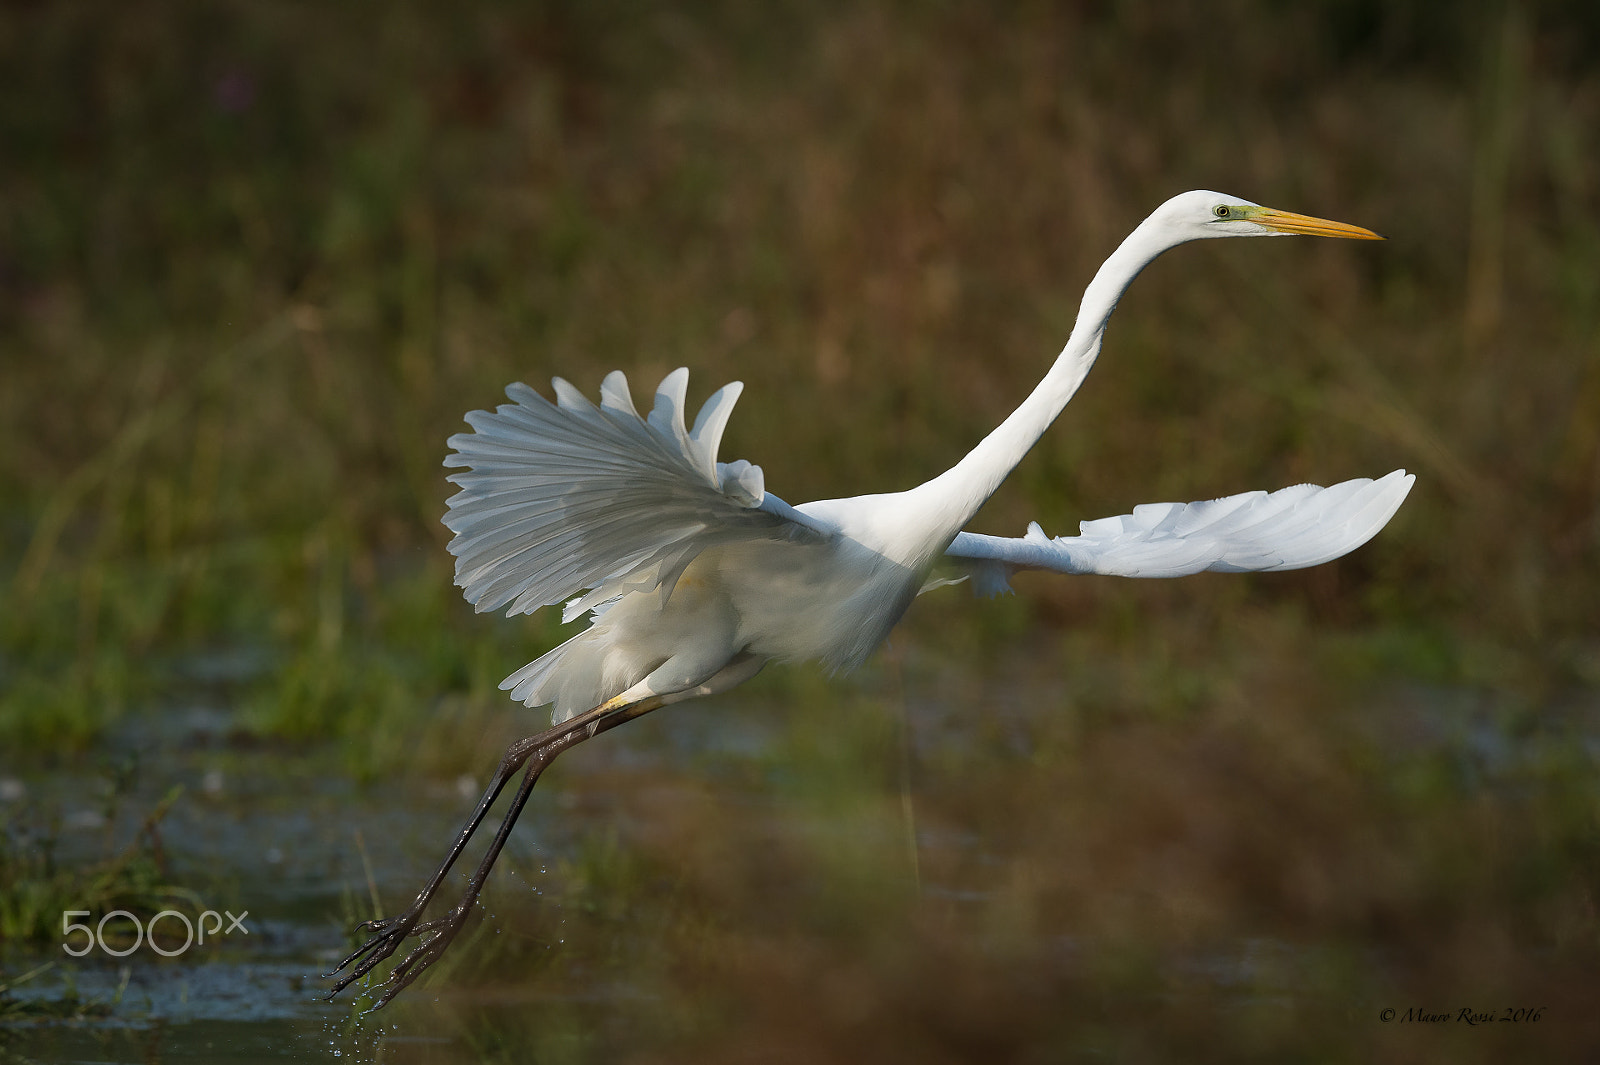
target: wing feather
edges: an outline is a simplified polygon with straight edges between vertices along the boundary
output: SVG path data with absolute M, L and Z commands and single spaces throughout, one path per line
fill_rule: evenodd
M 466 468 L 448 477 L 460 489 L 450 498 L 444 523 L 455 535 L 448 548 L 456 557 L 456 582 L 480 613 L 509 606 L 508 613 L 526 613 L 588 593 L 568 606 L 577 613 L 623 591 L 659 587 L 667 594 L 686 565 L 707 546 L 744 538 L 816 538 L 818 529 L 785 516 L 790 508 L 765 493 L 761 469 L 746 462 L 718 463 L 715 452 L 742 387 L 737 381 L 717 391 L 705 402 L 691 430 L 686 425 L 687 370 L 679 368 L 662 380 L 648 417 L 639 415 L 622 372 L 613 372 L 602 381 L 598 406 L 565 379 L 553 379 L 554 404 L 520 381 L 505 389 L 510 403 L 465 416 L 473 432 L 451 435 L 445 466 Z
M 1009 576 L 1020 570 L 1039 569 L 1076 574 L 1100 574 L 1133 577 L 1175 577 L 1207 570 L 1229 572 L 1288 570 L 1316 565 L 1342 556 L 1367 542 L 1391 519 L 1414 483 L 1414 476 L 1398 470 L 1378 479 L 1353 479 L 1325 488 L 1307 483 L 1272 492 L 1254 491 L 1203 502 L 1140 504 L 1130 514 L 1080 523 L 1080 536 L 1050 538 L 1034 523 L 1023 538 L 1005 538 L 962 532 L 945 553 L 973 578 L 976 592 L 990 595 L 1009 590 Z

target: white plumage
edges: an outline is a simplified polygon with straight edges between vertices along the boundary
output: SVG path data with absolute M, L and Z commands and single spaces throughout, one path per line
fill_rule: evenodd
M 444 521 L 453 532 L 458 584 L 477 609 L 522 613 L 565 602 L 565 621 L 592 611 L 591 627 L 509 676 L 502 686 L 529 706 L 554 703 L 557 722 L 608 702 L 669 701 L 726 689 L 775 659 L 818 659 L 834 669 L 852 667 L 872 652 L 927 583 L 931 566 L 946 553 L 985 595 L 1009 588 L 1008 577 L 1021 568 L 1155 578 L 1199 572 L 1292 569 L 1333 559 L 1368 541 L 1391 517 L 1414 481 L 1402 471 L 1324 488 L 1308 485 L 1187 504 L 1146 504 L 1124 516 L 1083 523 L 1079 537 L 1047 538 L 1036 524 L 1019 540 L 962 532 L 963 527 L 1071 398 L 1098 354 L 1107 318 L 1131 279 L 1158 253 L 1191 239 L 1295 233 L 1375 238 L 1368 230 L 1271 209 L 1211 192 L 1175 196 L 1153 214 L 1109 258 L 1088 287 L 1071 338 L 1043 381 L 1018 409 L 953 469 L 910 491 L 790 506 L 766 492 L 761 469 L 744 461 L 720 462 L 716 450 L 742 385 L 735 381 L 711 395 L 688 428 L 685 368 L 663 379 L 648 415 L 640 417 L 621 372 L 605 377 L 597 406 L 559 377 L 554 404 L 519 382 L 508 387 L 509 404 L 466 416 L 474 431 L 450 437 L 456 492 Z
M 688 372 L 680 368 L 663 381 L 648 419 L 638 416 L 623 373 L 613 372 L 603 381 L 598 408 L 562 378 L 555 379 L 556 405 L 520 382 L 506 388 L 512 403 L 466 416 L 474 433 L 452 435 L 446 465 L 469 468 L 448 478 L 461 488 L 450 500 L 445 523 L 456 535 L 448 547 L 457 558 L 457 582 L 480 613 L 510 604 L 509 613 L 529 613 L 589 589 L 578 610 L 640 586 L 670 585 L 684 564 L 708 543 L 788 534 L 788 524 L 757 509 L 764 495 L 761 471 L 747 462 L 717 463 L 716 448 L 743 384 L 731 383 L 708 399 L 692 429 L 685 428 L 684 401 Z
M 1086 288 L 1073 334 L 1041 382 L 1018 408 L 950 470 L 908 491 L 788 505 L 767 492 L 758 466 L 717 460 L 718 444 L 742 386 L 732 383 L 710 396 L 690 429 L 686 415 L 687 370 L 675 370 L 661 383 L 648 416 L 639 416 L 621 372 L 604 378 L 598 407 L 558 377 L 553 404 L 522 383 L 507 388 L 510 403 L 466 416 L 473 431 L 450 437 L 456 492 L 444 521 L 453 532 L 458 584 L 477 609 L 527 612 L 566 601 L 566 619 L 592 613 L 587 629 L 510 675 L 502 685 L 528 706 L 553 703 L 556 725 L 509 747 L 482 799 L 438 872 L 401 915 L 368 923 L 374 934 L 339 965 L 335 994 L 366 974 L 410 936 L 424 937 L 378 987 L 378 1009 L 431 965 L 458 933 L 540 773 L 563 749 L 671 702 L 722 691 L 751 677 L 772 659 L 817 659 L 836 669 L 856 665 L 879 645 L 919 592 L 942 582 L 928 577 L 943 556 L 992 594 L 1019 568 L 1150 577 L 1218 570 L 1286 569 L 1318 564 L 1362 545 L 1389 520 L 1413 483 L 1401 470 L 1379 479 L 1242 494 L 1203 503 L 1139 505 L 1127 516 L 1083 523 L 1079 536 L 1050 539 L 1035 525 L 1019 540 L 962 532 L 965 526 L 1071 399 L 1098 354 L 1107 320 L 1129 282 L 1160 252 L 1193 239 L 1299 233 L 1378 239 L 1365 229 L 1270 209 L 1211 192 L 1191 192 L 1164 203 L 1117 248 Z M 524 780 L 460 902 L 443 917 L 423 923 L 420 917 L 504 786 L 519 769 Z
M 972 533 L 959 533 L 947 554 L 961 563 L 981 595 L 1010 591 L 1008 577 L 1018 571 L 1032 569 L 1068 573 L 1153 578 L 1177 577 L 1205 571 L 1228 572 L 1292 570 L 1317 565 L 1342 556 L 1370 540 L 1392 517 L 1414 483 L 1414 476 L 1398 470 L 1378 479 L 1354 479 L 1326 488 L 1306 483 L 1269 493 L 1260 490 L 1202 502 L 1143 504 L 1127 515 L 1082 522 L 1079 536 L 1049 538 L 1035 522 L 1019 540 Z
M 734 382 L 712 394 L 688 427 L 685 368 L 663 379 L 648 415 L 639 415 L 620 371 L 604 378 L 598 406 L 561 378 L 554 379 L 555 404 L 520 382 L 507 388 L 510 403 L 466 416 L 474 431 L 450 437 L 452 480 L 459 486 L 446 514 L 459 584 L 476 609 L 522 613 L 565 602 L 565 621 L 592 612 L 589 628 L 509 676 L 502 685 L 528 706 L 554 703 L 557 722 L 607 703 L 668 702 L 725 689 L 750 677 L 769 660 L 816 659 L 835 669 L 857 665 L 882 641 L 926 583 L 933 564 L 944 554 L 986 594 L 1008 589 L 1009 575 L 1023 569 L 1163 578 L 1197 572 L 1293 569 L 1334 559 L 1369 540 L 1394 514 L 1414 480 L 1402 471 L 1322 488 L 1309 484 L 1194 503 L 1143 504 L 1128 515 L 1083 523 L 1078 537 L 1047 538 L 1036 524 L 1019 540 L 965 532 L 961 529 L 1070 400 L 1099 351 L 1106 321 L 1127 284 L 1157 253 L 1190 239 L 1294 232 L 1372 238 L 1370 231 L 1273 210 L 1211 192 L 1177 196 L 1155 212 L 1112 254 L 1088 287 L 1071 339 L 1033 395 L 953 469 L 910 491 L 789 505 L 766 492 L 761 469 L 745 461 L 719 462 L 717 447 L 743 385 Z

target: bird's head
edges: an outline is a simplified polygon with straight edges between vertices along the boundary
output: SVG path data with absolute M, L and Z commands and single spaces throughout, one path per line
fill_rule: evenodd
M 1271 208 L 1225 194 L 1201 190 L 1184 193 L 1169 199 L 1149 219 L 1180 241 L 1220 237 L 1297 235 L 1310 235 L 1372 240 L 1384 239 L 1379 235 L 1362 227 Z

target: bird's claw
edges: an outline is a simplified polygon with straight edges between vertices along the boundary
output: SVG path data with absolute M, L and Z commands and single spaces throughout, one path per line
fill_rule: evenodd
M 448 916 L 418 927 L 414 933 L 427 935 L 409 954 L 394 966 L 377 989 L 379 995 L 364 1013 L 369 1013 L 382 1008 L 410 984 L 440 956 L 453 939 L 464 922 L 466 911 L 453 911 Z
M 404 940 L 419 931 L 416 926 L 422 910 L 414 907 L 393 918 L 383 918 L 365 921 L 355 927 L 355 932 L 372 931 L 373 935 L 323 977 L 330 978 L 346 973 L 332 988 L 326 998 L 330 1001 L 351 984 L 365 976 L 376 966 L 392 954 Z
M 432 964 L 456 936 L 470 911 L 468 906 L 463 905 L 434 920 L 418 924 L 421 910 L 409 910 L 396 917 L 366 921 L 356 927 L 356 931 L 372 930 L 374 934 L 324 977 L 331 978 L 350 968 L 332 988 L 326 999 L 330 1001 L 351 984 L 365 976 L 393 953 L 403 941 L 414 936 L 423 937 L 422 941 L 394 966 L 377 987 L 378 996 L 364 1013 L 369 1013 L 382 1008 Z

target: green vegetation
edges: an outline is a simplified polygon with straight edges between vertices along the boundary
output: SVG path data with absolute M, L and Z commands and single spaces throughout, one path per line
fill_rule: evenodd
M 57 969 L 62 959 L 56 952 L 66 943 L 79 953 L 89 953 L 84 929 L 95 929 L 100 944 L 111 950 L 131 951 L 146 934 L 122 917 L 106 920 L 108 913 L 130 914 L 144 926 L 161 911 L 178 912 L 193 923 L 206 906 L 194 889 L 174 882 L 162 847 L 159 827 L 183 791 L 177 786 L 142 817 L 133 838 L 119 848 L 112 839 L 112 828 L 133 781 L 134 771 L 126 767 L 114 773 L 100 819 L 108 826 L 103 844 L 92 856 L 63 860 L 58 856 L 60 811 L 29 808 L 13 813 L 0 827 L 0 947 L 7 963 L 0 970 L 0 1025 L 89 1020 L 110 1016 L 122 999 L 121 989 L 108 998 L 80 994 L 71 963 L 63 967 L 49 994 L 19 997 L 14 990 Z M 64 937 L 64 913 L 79 927 Z M 124 968 L 121 987 L 125 988 L 130 971 Z M 165 944 L 170 948 L 181 947 L 182 939 Z M 56 960 L 38 961 L 53 954 Z
M 56 967 L 54 962 L 47 962 L 14 976 L 0 976 L 0 1024 L 34 1023 L 44 1021 L 81 1021 L 109 1016 L 117 1003 L 94 999 L 84 1000 L 70 982 L 62 993 L 47 999 L 19 999 L 12 994 L 13 990 Z M 4 1040 L 0 1038 L 0 1051 L 4 1051 Z
M 194 921 L 205 906 L 194 890 L 174 884 L 165 862 L 157 828 L 183 790 L 175 787 L 166 798 L 145 816 L 133 839 L 123 846 L 86 862 L 57 862 L 57 826 L 36 817 L 15 817 L 5 824 L 0 839 L 0 944 L 60 944 L 63 940 L 63 912 L 80 911 L 88 914 L 87 921 L 94 927 L 107 912 L 124 911 L 144 921 L 162 911 L 175 908 Z M 130 934 L 121 919 L 101 929 L 104 940 L 115 948 Z M 109 825 L 115 818 L 115 797 L 104 819 Z M 73 940 L 72 946 L 81 948 L 82 940 Z
M 0 481 L 7 580 L 0 735 L 31 748 L 78 747 L 169 680 L 175 657 L 240 646 L 269 655 L 255 680 L 258 728 L 296 738 L 360 736 L 394 713 L 418 722 L 444 692 L 490 692 L 511 661 L 556 638 L 550 623 L 477 619 L 451 594 L 442 547 L 443 439 L 512 379 L 565 375 L 587 387 L 620 365 L 641 389 L 681 362 L 705 391 L 737 375 L 751 386 L 726 448 L 764 463 L 770 484 L 794 499 L 907 485 L 945 466 L 1023 396 L 1067 331 L 1083 279 L 1130 225 L 1174 189 L 1204 184 L 1373 225 L 1393 238 L 1378 248 L 1290 243 L 1181 250 L 1139 280 L 1084 393 L 980 521 L 1007 531 L 1035 516 L 1055 530 L 1138 502 L 1413 467 L 1420 487 L 1382 545 L 1326 573 L 1248 582 L 1234 608 L 1293 600 L 1339 628 L 1445 626 L 1448 642 L 1493 647 L 1513 681 L 1545 689 L 1593 679 L 1594 501 L 1600 380 L 1593 355 L 1600 239 L 1588 202 L 1596 124 L 1576 45 L 1531 15 L 1453 14 L 1442 36 L 1418 11 L 1367 26 L 1330 3 L 1264 17 L 1078 16 L 1036 8 L 1012 20 L 891 6 L 753 20 L 728 12 L 625 18 L 590 7 L 489 5 L 447 18 L 419 5 L 235 12 L 178 2 L 103 10 L 61 3 L 5 15 L 6 67 L 27 89 L 0 116 L 5 144 Z M 1059 582 L 1030 593 L 1036 622 L 1158 614 L 1175 593 Z M 982 628 L 947 593 L 938 624 Z
M 495 685 L 562 635 L 556 619 L 476 617 L 450 586 L 443 440 L 511 381 L 565 376 L 590 392 L 615 367 L 641 392 L 682 364 L 697 398 L 735 377 L 749 386 L 724 443 L 790 501 L 907 486 L 949 465 L 1028 392 L 1069 330 L 1083 282 L 1124 232 L 1170 193 L 1201 186 L 1376 228 L 1389 242 L 1213 242 L 1167 255 L 1133 285 L 1082 394 L 979 518 L 983 531 L 1061 530 L 1137 503 L 1413 469 L 1418 486 L 1389 530 L 1350 559 L 1299 574 L 1146 583 L 1038 578 L 996 603 L 947 589 L 917 604 L 887 657 L 846 681 L 775 667 L 735 696 L 619 729 L 608 749 L 650 749 L 747 714 L 772 722 L 752 751 L 677 747 L 672 774 L 614 766 L 580 777 L 557 765 L 546 788 L 636 815 L 550 863 L 537 906 L 510 898 L 425 984 L 532 986 L 540 1007 L 440 1006 L 477 1061 L 543 1045 L 553 1060 L 594 1060 L 645 1043 L 663 1060 L 744 1061 L 775 1045 L 801 1059 L 1536 1060 L 1593 1048 L 1600 823 L 1593 782 L 1600 592 L 1600 27 L 1577 3 L 1023 4 L 1007 11 L 940 3 L 631 6 L 613 3 L 250 5 L 139 1 L 10 5 L 0 25 L 0 374 L 0 769 L 60 764 L 200 690 L 232 711 L 239 732 L 368 780 L 405 769 L 429 780 L 487 771 L 501 738 L 526 726 Z M 1542 1024 L 1444 1033 L 1377 1025 L 1379 1008 L 1549 1005 Z M 553 996 L 566 984 L 614 987 L 621 1006 L 563 1010 Z M 556 910 L 568 933 L 557 951 L 543 933 Z M 1209 957 L 1237 979 L 1192 974 Z

